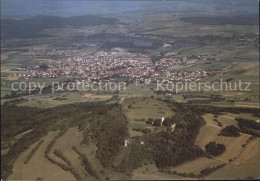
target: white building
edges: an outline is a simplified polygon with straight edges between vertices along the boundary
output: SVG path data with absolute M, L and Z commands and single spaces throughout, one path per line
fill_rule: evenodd
M 161 126 L 162 126 L 165 119 L 166 118 L 162 117 L 161 122 Z

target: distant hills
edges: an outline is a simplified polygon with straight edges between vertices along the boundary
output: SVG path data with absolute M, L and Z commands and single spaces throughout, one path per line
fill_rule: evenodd
M 234 25 L 259 25 L 259 14 L 250 14 L 252 15 L 247 15 L 229 16 L 205 16 L 187 17 L 182 17 L 181 20 L 185 22 L 188 22 L 193 24 L 212 25 L 225 25 L 229 24 Z
M 105 24 L 114 24 L 117 20 L 118 19 L 110 18 L 106 18 L 98 16 L 88 15 L 84 15 L 86 16 L 76 16 L 65 18 L 54 16 L 36 16 L 28 19 L 20 20 L 2 20 L 1 26 L 2 36 L 3 39 L 12 38 L 32 38 L 44 36 L 45 35 L 37 34 L 40 32 L 45 29 L 70 27 L 77 28 L 78 28 L 86 26 L 95 26 Z

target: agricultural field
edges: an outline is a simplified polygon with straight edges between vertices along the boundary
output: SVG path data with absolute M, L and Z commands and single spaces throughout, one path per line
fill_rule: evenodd
M 229 161 L 231 158 L 231 160 L 235 158 L 241 153 L 243 149 L 242 145 L 246 144 L 247 140 L 249 139 L 250 135 L 247 135 L 243 134 L 238 137 L 235 138 L 231 137 L 218 136 L 215 141 L 219 144 L 224 144 L 226 148 L 226 151 L 218 157 L 216 158 L 224 161 Z
M 25 97 L 27 101 L 23 103 L 17 104 L 19 106 L 26 106 L 33 107 L 46 108 L 53 107 L 66 104 L 70 104 L 82 102 L 91 102 L 102 101 L 106 101 L 112 98 L 114 94 L 110 93 L 102 93 L 96 94 L 96 93 L 76 92 L 72 93 L 68 92 L 70 93 L 62 93 L 50 94 L 46 94 L 42 96 L 36 96 L 34 95 Z
M 239 155 L 232 163 L 234 165 L 252 164 L 260 165 L 259 164 L 260 155 L 259 157 L 260 142 L 259 139 L 254 139 L 256 140 L 251 141 Z
M 233 125 L 237 127 L 238 127 L 237 122 L 234 117 L 229 116 L 229 114 L 226 114 L 222 115 L 218 115 L 218 116 L 217 120 L 222 123 L 222 126 L 225 127 Z
M 216 139 L 221 130 L 221 128 L 216 126 L 209 125 L 205 125 L 200 128 L 200 131 L 196 139 L 195 144 L 199 146 L 204 150 L 205 150 L 205 145 L 206 145 L 211 141 Z
M 123 101 L 123 107 L 126 112 L 126 115 L 129 120 L 130 121 L 134 121 L 143 119 L 147 120 L 148 118 L 161 119 L 161 117 L 170 117 L 174 115 L 174 113 L 168 106 L 168 105 L 161 101 L 153 98 L 128 98 L 124 100 Z
M 259 176 L 259 170 L 260 166 L 259 161 L 260 161 L 259 152 L 260 145 L 259 144 L 259 139 L 254 139 L 256 140 L 251 141 L 243 150 L 236 159 L 229 164 L 215 172 L 209 175 L 206 179 L 217 179 L 230 178 L 234 178 L 234 173 L 236 173 L 236 178 L 240 178 L 253 177 L 258 178 Z
M 223 168 L 220 169 L 206 177 L 204 178 L 207 179 L 237 179 L 246 178 L 250 177 L 259 178 L 259 165 L 252 165 L 250 164 L 246 165 L 246 164 L 244 165 L 237 166 L 231 165 L 227 165 Z
M 193 173 L 197 175 L 200 174 L 200 171 L 208 167 L 211 167 L 219 165 L 223 163 L 223 162 L 218 160 L 205 158 L 206 157 L 201 157 L 203 158 L 199 158 L 193 161 L 188 162 L 172 168 L 169 170 L 174 171 L 181 173 L 185 172 L 186 173 Z
M 222 128 L 217 125 L 215 121 L 213 121 L 214 115 L 208 114 L 203 116 L 206 122 L 206 125 L 202 126 L 198 135 L 195 143 L 203 149 L 205 150 L 205 145 L 212 141 L 216 141 L 217 144 L 225 144 L 226 150 L 222 154 L 212 159 L 202 158 L 173 168 L 174 171 L 186 170 L 181 168 L 186 168 L 192 173 L 199 173 L 203 168 L 215 166 L 213 163 L 226 164 L 224 167 L 212 173 L 205 177 L 205 179 L 213 179 L 234 178 L 234 173 L 236 176 L 236 178 L 259 177 L 259 171 L 260 166 L 259 161 L 259 138 L 257 138 L 250 140 L 251 135 L 241 133 L 240 137 L 227 137 L 218 135 Z M 235 118 L 256 119 L 252 115 L 247 113 L 235 114 L 226 112 L 223 114 L 217 116 L 217 120 L 222 123 L 223 127 L 234 125 L 234 126 L 238 127 L 237 122 Z M 250 169 L 248 170 L 244 168 Z M 192 165 L 195 164 L 196 166 Z

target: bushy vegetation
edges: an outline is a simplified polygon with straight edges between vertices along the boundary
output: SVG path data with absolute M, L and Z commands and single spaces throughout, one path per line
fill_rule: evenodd
M 153 122 L 153 126 L 161 126 L 161 120 L 159 119 L 155 119 Z
M 224 167 L 225 165 L 226 164 L 223 164 L 219 165 L 215 167 L 216 166 L 212 167 L 208 167 L 200 171 L 200 173 L 199 177 L 203 177 L 208 175 L 214 172 L 219 169 Z
M 85 155 L 78 150 L 76 146 L 73 146 L 72 149 L 81 157 L 82 161 L 83 165 L 84 164 L 86 172 L 90 174 L 92 176 L 97 179 L 99 179 L 98 175 L 97 174 L 93 168 Z
M 207 152 L 214 156 L 216 156 L 220 155 L 226 150 L 225 145 L 221 144 L 216 144 L 216 142 L 214 141 L 212 141 L 208 143 L 205 147 Z
M 152 124 L 154 120 L 153 118 L 148 118 L 148 121 L 147 119 L 146 124 Z
M 213 121 L 217 122 L 218 126 L 222 127 L 224 125 L 219 121 L 217 120 L 219 119 L 214 118 Z
M 166 127 L 170 126 L 175 123 L 176 123 L 176 119 L 175 121 L 173 116 L 172 118 L 166 117 L 164 121 L 163 120 L 163 125 Z
M 146 128 L 141 129 L 143 128 L 133 128 L 133 131 L 141 132 L 145 134 L 147 134 L 151 132 L 151 130 Z
M 222 129 L 219 135 L 223 136 L 232 137 L 236 137 L 240 136 L 240 129 L 239 129 L 233 125 L 229 126 L 228 126 Z
M 197 175 L 193 173 L 181 173 L 174 171 L 169 171 L 171 170 L 163 171 L 168 174 L 173 174 L 178 175 L 183 177 L 198 178 L 204 177 L 214 172 L 219 169 L 224 167 L 227 164 L 220 164 L 222 165 L 218 165 L 213 167 L 207 167 L 199 172 L 201 173 L 199 174 L 197 174 Z

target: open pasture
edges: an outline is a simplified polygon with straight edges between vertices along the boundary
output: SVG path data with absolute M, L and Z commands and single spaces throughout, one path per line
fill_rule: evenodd
M 81 92 L 63 92 L 65 93 L 46 94 L 48 95 L 41 96 L 37 95 L 33 95 L 29 100 L 30 101 L 23 103 L 17 105 L 22 106 L 28 106 L 33 107 L 46 108 L 53 107 L 61 105 L 68 104 L 83 102 L 84 102 L 104 101 L 110 99 L 112 96 L 112 94 L 93 94 Z
M 147 118 L 160 119 L 163 117 L 171 117 L 175 114 L 174 113 L 167 104 L 163 102 L 153 98 L 125 98 L 123 102 L 123 110 L 126 117 L 129 122 L 128 126 L 129 130 L 131 136 L 136 136 L 140 135 L 140 133 L 136 133 L 131 130 L 134 128 L 145 128 L 151 126 L 144 123 L 149 119 Z
M 125 99 L 123 103 L 123 108 L 127 117 L 129 120 L 130 121 L 134 121 L 138 120 L 143 119 L 147 120 L 149 118 L 160 119 L 163 117 L 170 117 L 174 115 L 173 111 L 168 106 L 167 104 L 161 101 L 157 100 L 153 98 L 128 98 L 130 99 Z

